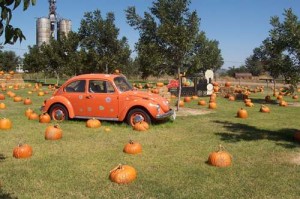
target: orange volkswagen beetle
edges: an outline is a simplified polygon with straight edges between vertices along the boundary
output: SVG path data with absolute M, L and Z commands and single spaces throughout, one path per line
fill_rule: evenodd
M 64 83 L 49 99 L 45 100 L 42 110 L 49 113 L 53 120 L 60 121 L 75 118 L 84 118 L 82 119 L 95 118 L 100 120 L 117 121 L 124 121 L 133 126 L 135 122 L 143 120 L 151 124 L 151 121 L 162 120 L 174 115 L 174 111 L 170 108 L 169 103 L 166 99 L 157 94 L 150 93 L 143 91 L 134 90 L 124 75 L 106 74 L 85 74 L 73 77 Z

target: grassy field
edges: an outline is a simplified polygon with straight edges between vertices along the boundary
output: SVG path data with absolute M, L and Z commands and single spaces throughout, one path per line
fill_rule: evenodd
M 0 198 L 136 198 L 272 198 L 300 198 L 300 143 L 295 141 L 293 137 L 294 133 L 300 129 L 300 111 L 299 102 L 288 96 L 283 98 L 290 103 L 288 107 L 281 107 L 274 103 L 268 104 L 272 113 L 260 113 L 259 108 L 268 91 L 249 95 L 254 103 L 254 107 L 245 107 L 242 100 L 230 101 L 221 97 L 217 98 L 217 109 L 207 114 L 179 117 L 174 121 L 151 125 L 150 130 L 146 132 L 138 132 L 123 123 L 116 123 L 102 122 L 102 126 L 97 129 L 89 129 L 85 127 L 85 120 L 78 120 L 66 121 L 59 124 L 63 131 L 63 138 L 58 141 L 48 141 L 43 138 L 46 127 L 50 124 L 42 124 L 37 121 L 29 120 L 24 115 L 25 110 L 30 107 L 40 114 L 39 109 L 44 99 L 48 98 L 50 94 L 40 97 L 34 92 L 28 95 L 29 88 L 12 91 L 25 98 L 30 96 L 34 105 L 26 106 L 21 102 L 15 102 L 6 95 L 4 102 L 8 108 L 0 111 L 1 117 L 7 117 L 13 122 L 13 128 L 9 130 L 0 130 Z M 133 183 L 126 185 L 119 185 L 109 180 L 109 171 L 120 163 L 134 166 L 139 174 Z M 220 143 L 233 157 L 232 166 L 225 168 L 214 167 L 207 164 L 208 155 L 217 148 Z M 12 155 L 13 148 L 20 142 L 30 144 L 33 149 L 32 157 L 28 159 L 15 159 Z M 123 147 L 130 139 L 140 142 L 144 148 L 142 154 L 136 155 L 130 155 L 123 153 Z M 237 110 L 243 106 L 250 116 L 246 119 L 241 119 L 236 117 Z M 185 107 L 208 111 L 207 106 L 203 107 L 197 105 L 197 100 L 193 100 Z M 103 127 L 109 127 L 111 131 L 105 132 Z M 203 97 L 207 102 L 209 97 Z M 175 100 L 170 103 L 175 104 Z

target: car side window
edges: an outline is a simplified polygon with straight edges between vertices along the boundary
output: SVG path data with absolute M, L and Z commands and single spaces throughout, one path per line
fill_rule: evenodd
M 110 93 L 114 92 L 114 89 L 111 83 L 107 81 L 101 80 L 90 80 L 89 83 L 89 92 L 92 93 Z
M 72 82 L 66 86 L 64 90 L 66 91 L 64 92 L 85 92 L 85 80 L 80 80 Z

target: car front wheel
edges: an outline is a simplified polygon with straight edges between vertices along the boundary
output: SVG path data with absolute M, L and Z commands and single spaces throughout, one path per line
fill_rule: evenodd
M 146 123 L 151 124 L 151 119 L 148 113 L 145 111 L 139 108 L 135 108 L 131 110 L 130 110 L 127 116 L 127 123 L 132 126 L 134 126 L 134 124 L 138 122 L 143 121 L 148 122 Z
M 68 112 L 64 105 L 58 104 L 56 104 L 52 106 L 49 112 L 50 112 L 50 115 L 53 120 L 57 121 L 61 121 L 68 120 Z

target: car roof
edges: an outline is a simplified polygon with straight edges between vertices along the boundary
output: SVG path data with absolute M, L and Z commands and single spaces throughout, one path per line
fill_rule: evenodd
M 87 79 L 100 78 L 108 80 L 112 80 L 111 81 L 116 77 L 118 77 L 122 75 L 110 74 L 106 74 L 94 73 L 92 74 L 84 74 L 76 76 L 75 76 L 71 78 L 66 82 L 68 82 L 78 79 Z

